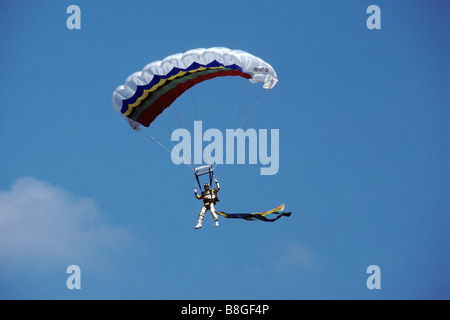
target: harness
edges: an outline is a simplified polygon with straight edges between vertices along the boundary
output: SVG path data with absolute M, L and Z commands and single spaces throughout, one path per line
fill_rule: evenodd
M 202 192 L 202 196 L 204 204 L 204 205 L 208 206 L 212 203 L 214 204 L 221 201 L 218 199 L 217 192 L 214 192 L 214 191 L 210 189 L 207 191 Z M 208 196 L 208 198 L 205 197 Z

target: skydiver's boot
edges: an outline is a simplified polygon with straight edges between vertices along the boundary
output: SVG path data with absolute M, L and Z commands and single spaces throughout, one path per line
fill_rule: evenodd
M 218 227 L 219 225 L 219 224 L 218 220 L 215 220 L 215 226 Z
M 200 223 L 198 223 L 195 227 L 195 229 L 199 229 L 202 228 L 202 224 Z

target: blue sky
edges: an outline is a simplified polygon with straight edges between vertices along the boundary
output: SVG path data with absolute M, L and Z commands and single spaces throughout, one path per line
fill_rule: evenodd
M 293 1 L 280 3 L 272 1 L 9 1 L 0 4 L 0 94 L 2 98 L 0 125 L 0 299 L 448 299 L 449 167 L 449 62 L 447 1 Z M 264 211 L 283 203 L 293 216 L 270 223 L 220 219 L 220 227 L 216 229 L 208 212 L 202 230 L 193 230 L 202 204 L 191 195 L 195 182 L 192 172 L 172 163 L 170 155 L 145 135 L 133 132 L 111 105 L 111 93 L 127 76 L 155 60 L 194 48 L 217 46 L 245 50 L 268 61 L 276 70 L 280 83 L 249 113 L 243 128 L 280 129 L 280 169 L 276 175 L 260 176 L 259 165 L 218 165 L 216 174 L 221 184 L 219 209 L 228 212 Z M 220 81 L 192 89 L 205 128 L 223 128 L 227 119 L 214 109 L 216 104 L 234 105 L 247 85 L 244 79 L 236 79 L 225 92 Z M 185 95 L 176 104 L 184 128 L 193 128 L 191 96 Z M 66 288 L 66 267 L 75 264 L 81 268 L 81 291 Z M 81 8 L 81 30 L 66 29 L 67 7 L 73 3 Z M 373 3 L 381 8 L 381 30 L 368 30 L 366 8 Z M 381 270 L 381 290 L 368 290 L 366 268 L 377 264 Z M 240 107 L 243 112 L 259 99 L 262 88 L 251 85 Z M 177 125 L 176 114 L 170 111 L 160 123 L 170 133 Z M 150 135 L 162 134 L 153 128 L 144 129 Z

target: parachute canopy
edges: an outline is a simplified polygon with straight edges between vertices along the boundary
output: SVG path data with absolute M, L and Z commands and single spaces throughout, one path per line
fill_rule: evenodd
M 208 49 L 200 48 L 169 56 L 160 61 L 156 61 L 149 64 L 140 72 L 135 72 L 127 78 L 125 84 L 117 87 L 112 96 L 112 103 L 115 110 L 130 119 L 148 127 L 152 122 L 159 115 L 187 90 L 199 83 L 216 77 L 231 76 L 238 76 L 248 79 L 253 83 L 262 83 L 264 89 L 272 89 L 278 81 L 275 71 L 269 64 L 261 59 L 241 50 L 233 50 L 221 47 L 214 47 Z

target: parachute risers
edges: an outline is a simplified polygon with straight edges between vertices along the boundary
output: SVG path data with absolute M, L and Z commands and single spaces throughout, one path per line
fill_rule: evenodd
M 199 176 L 201 176 L 207 174 L 209 175 L 209 183 L 210 187 L 212 185 L 213 173 L 214 168 L 210 165 L 204 165 L 206 166 L 201 166 L 194 169 L 194 174 L 198 183 L 201 191 L 202 189 L 202 187 L 199 180 Z
M 228 213 L 217 211 L 215 212 L 218 214 L 226 218 L 237 218 L 244 219 L 250 221 L 258 220 L 268 222 L 273 222 L 284 216 L 289 217 L 291 214 L 291 212 L 283 212 L 285 205 L 283 204 L 275 208 L 265 212 L 253 213 Z M 274 218 L 268 218 L 266 217 L 271 214 L 273 214 L 278 215 Z

